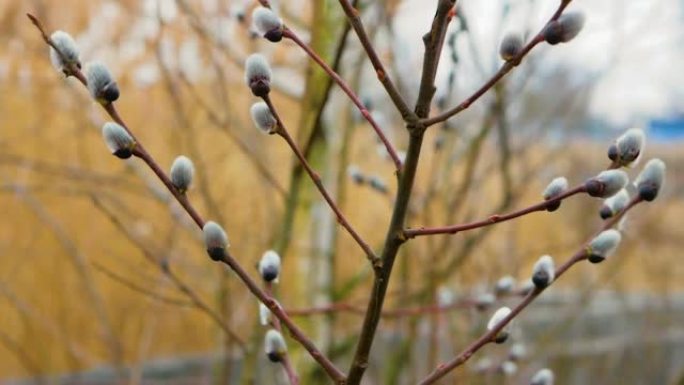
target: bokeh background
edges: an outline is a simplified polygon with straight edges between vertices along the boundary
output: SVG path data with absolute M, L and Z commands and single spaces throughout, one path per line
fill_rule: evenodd
M 0 2 L 0 364 L 0 383 L 285 384 L 281 368 L 265 361 L 256 301 L 233 274 L 207 260 L 199 231 L 143 163 L 109 156 L 99 130 L 108 117 L 79 84 L 58 74 L 49 63 L 48 50 L 24 13 L 37 15 L 49 29 L 71 32 L 81 49 L 83 61 L 102 60 L 115 72 L 122 94 L 117 109 L 164 169 L 181 153 L 192 158 L 198 170 L 190 198 L 204 216 L 222 223 L 230 235 L 233 253 L 256 278 L 254 266 L 264 251 L 275 248 L 283 257 L 283 275 L 275 293 L 283 306 L 335 362 L 346 369 L 363 319 L 355 310 L 310 314 L 312 309 L 334 304 L 363 309 L 373 276 L 360 249 L 338 225 L 282 140 L 258 133 L 247 114 L 253 99 L 243 80 L 243 61 L 252 51 L 266 54 L 274 68 L 274 100 L 285 121 L 354 226 L 374 248 L 381 248 L 396 186 L 391 164 L 369 127 L 337 88 L 290 42 L 275 44 L 256 38 L 249 25 L 253 0 L 150 0 L 92 1 L 4 0 Z M 684 100 L 684 2 L 679 0 L 575 0 L 569 9 L 586 12 L 586 28 L 572 43 L 556 46 L 540 45 L 508 78 L 456 119 L 429 129 L 410 211 L 409 226 L 454 224 L 538 203 L 542 189 L 555 176 L 566 176 L 574 186 L 607 167 L 606 147 L 627 127 L 641 127 L 648 136 L 644 158 L 660 157 L 668 163 L 667 184 L 656 202 L 638 206 L 622 225 L 624 240 L 616 256 L 599 265 L 579 264 L 516 321 L 510 343 L 486 347 L 443 383 L 525 384 L 539 367 L 552 367 L 560 384 L 684 384 L 684 267 L 682 259 Z M 541 213 L 468 233 L 412 240 L 400 252 L 386 308 L 397 311 L 383 319 L 367 376 L 366 384 L 412 384 L 478 337 L 495 306 L 477 311 L 471 302 L 491 292 L 500 278 L 511 275 L 522 286 L 540 254 L 565 260 L 600 226 L 599 200 L 579 197 L 566 201 L 556 213 Z M 536 33 L 558 4 L 545 0 L 461 1 L 440 64 L 434 113 L 460 102 L 499 68 L 498 43 L 506 32 Z M 303 36 L 357 91 L 398 149 L 406 148 L 407 135 L 353 33 L 344 38 L 344 18 L 336 1 L 287 0 L 275 4 L 285 23 Z M 359 1 L 361 12 L 377 49 L 406 99 L 415 101 L 422 57 L 421 37 L 429 28 L 436 1 Z M 327 383 L 313 361 L 294 341 L 288 341 L 292 360 L 304 384 Z M 493 306 L 517 303 L 516 295 L 500 295 Z M 353 183 L 350 168 L 362 173 L 370 183 Z M 224 330 L 233 330 L 244 342 L 244 348 Z M 419 310 L 434 305 L 449 307 L 448 311 Z

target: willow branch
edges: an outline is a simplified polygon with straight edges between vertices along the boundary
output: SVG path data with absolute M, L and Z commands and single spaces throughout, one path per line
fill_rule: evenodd
M 493 328 L 485 333 L 476 340 L 449 362 L 438 366 L 434 371 L 419 383 L 421 385 L 431 385 L 457 367 L 463 364 L 479 350 L 486 345 L 493 342 L 500 331 L 504 328 L 544 291 L 552 285 L 543 288 L 537 287 L 533 290 L 517 305 L 512 310 L 510 314 L 501 321 Z M 602 232 L 612 227 L 619 222 L 625 213 L 642 201 L 637 195 L 621 212 L 605 222 L 597 232 L 571 257 L 564 263 L 555 270 L 555 278 L 552 283 L 557 282 L 557 279 L 570 269 L 574 265 L 579 262 L 587 259 L 587 248 L 592 239 Z
M 301 344 L 319 364 L 334 382 L 341 385 L 345 384 L 346 377 L 314 344 L 296 325 L 292 320 L 270 295 L 260 288 L 256 283 L 246 272 L 233 256 L 226 251 L 223 258 L 220 261 L 232 269 L 245 284 L 250 292 L 255 296 L 278 318 L 281 323 L 289 332 L 292 338 Z
M 272 102 L 268 96 L 262 98 L 268 106 L 270 110 L 277 122 L 278 127 L 276 133 L 284 139 L 301 163 L 307 173 L 310 177 L 322 196 L 336 216 L 338 221 L 348 232 L 365 253 L 369 261 L 375 266 L 379 264 L 379 259 L 370 247 L 350 224 L 322 183 L 320 176 L 312 168 L 294 140 L 289 133 L 277 112 Z
M 385 147 L 397 170 L 400 172 L 402 168 L 402 162 L 395 149 L 370 113 L 363 104 L 360 99 L 346 82 L 317 54 L 290 29 L 285 28 L 283 32 L 283 37 L 288 38 L 302 48 L 338 85 L 348 96 L 352 102 L 359 110 L 362 115 L 370 124 Z
M 426 92 L 421 92 L 421 96 L 416 103 L 415 113 L 405 120 L 409 134 L 409 141 L 404 169 L 400 175 L 397 194 L 380 261 L 381 263 L 377 269 L 371 293 L 355 353 L 348 374 L 348 385 L 356 385 L 360 384 L 368 364 L 370 352 L 381 316 L 383 306 L 393 267 L 398 251 L 405 240 L 402 235 L 420 156 L 424 135 L 425 127 L 420 124 L 412 117 L 425 118 L 429 109 L 424 107 L 430 105 L 434 93 Z M 423 66 L 432 65 L 437 66 L 450 11 L 453 7 L 455 0 L 439 0 L 430 35 L 440 30 L 426 45 Z M 427 83 L 421 82 L 421 88 L 434 88 L 434 78 Z
M 440 227 L 409 229 L 404 230 L 404 236 L 408 239 L 414 238 L 419 236 L 423 236 L 439 234 L 454 234 L 465 231 L 488 226 L 518 218 L 531 213 L 542 211 L 546 211 L 548 207 L 567 198 L 577 194 L 586 192 L 586 188 L 584 184 L 567 191 L 556 197 L 507 214 L 500 214 L 491 215 L 486 219 L 473 222 L 448 226 Z
M 524 57 L 536 46 L 544 41 L 542 34 L 543 28 L 532 38 L 513 59 L 506 61 L 498 71 L 484 84 L 477 90 L 458 105 L 438 115 L 422 120 L 422 123 L 427 127 L 445 121 L 466 109 L 476 101 L 488 91 L 513 69 L 518 66 Z M 558 8 L 548 22 L 556 20 L 560 17 L 565 8 L 570 4 L 571 0 L 562 0 Z
M 347 17 L 351 25 L 359 39 L 367 55 L 375 70 L 377 77 L 385 89 L 393 103 L 396 107 L 405 121 L 415 119 L 415 115 L 399 92 L 397 88 L 392 81 L 382 63 L 362 23 L 359 12 L 348 0 L 338 0 Z
M 288 378 L 290 385 L 299 385 L 299 378 L 296 372 L 289 359 L 289 354 L 286 352 L 282 357 L 280 362 Z M 282 328 L 280 320 L 277 318 L 273 318 L 270 322 L 273 328 L 279 332 L 282 332 Z M 268 295 L 273 296 L 272 282 L 265 282 L 265 288 L 264 290 Z
M 323 368 L 336 383 L 344 383 L 345 377 L 315 346 L 275 303 L 273 299 L 263 293 L 255 282 L 233 258 L 228 255 L 222 261 L 230 267 L 250 290 L 258 298 L 279 318 L 292 334 L 294 339 L 298 341 Z M 112 119 L 126 129 L 136 143 L 134 155 L 140 158 L 148 165 L 200 228 L 203 228 L 204 221 L 194 208 L 188 198 L 174 187 L 168 177 L 123 121 L 112 102 L 103 106 Z M 39 30 L 47 44 L 54 48 L 54 44 L 44 31 L 42 25 L 34 16 L 27 14 L 33 23 Z M 74 75 L 86 87 L 87 81 L 79 68 L 69 68 Z M 60 51 L 56 50 L 58 54 L 63 55 Z

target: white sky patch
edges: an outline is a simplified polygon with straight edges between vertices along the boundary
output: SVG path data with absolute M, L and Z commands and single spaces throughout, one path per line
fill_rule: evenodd
M 546 64 L 553 66 L 561 64 L 574 67 L 590 76 L 599 75 L 590 107 L 592 113 L 617 125 L 624 125 L 649 118 L 684 112 L 678 101 L 684 94 L 684 28 L 684 2 L 677 0 L 605 0 L 599 1 L 575 0 L 566 11 L 581 10 L 586 14 L 585 28 L 573 42 L 551 47 L 547 45 L 536 47 L 530 55 L 543 55 Z M 501 22 L 503 1 L 485 1 L 463 0 L 459 2 L 465 11 L 476 43 L 476 50 L 488 76 L 501 64 L 495 53 L 503 33 L 514 31 L 524 32 L 528 25 L 531 33 L 536 33 L 556 8 L 558 1 L 537 0 L 531 9 L 528 0 L 510 1 L 511 11 L 508 19 Z M 437 4 L 436 0 L 407 0 L 402 6 L 395 20 L 395 29 L 407 53 L 403 55 L 412 59 L 401 66 L 412 66 L 415 72 L 420 68 L 423 49 L 420 37 L 428 30 Z M 484 80 L 472 64 L 473 55 L 467 45 L 459 41 L 462 70 L 470 75 L 459 84 L 468 89 L 478 87 Z M 441 66 L 437 80 L 443 84 L 446 75 L 445 66 Z

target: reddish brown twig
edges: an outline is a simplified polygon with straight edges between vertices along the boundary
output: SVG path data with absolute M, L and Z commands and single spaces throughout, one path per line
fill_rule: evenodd
M 280 362 L 288 378 L 290 385 L 299 385 L 299 378 L 291 363 L 289 359 L 289 354 L 285 353 L 282 358 Z M 282 329 L 280 321 L 278 318 L 272 318 L 270 323 L 276 331 L 282 332 Z M 265 286 L 264 290 L 269 296 L 273 297 L 273 290 L 271 282 L 264 282 Z
M 186 211 L 193 219 L 200 229 L 204 226 L 204 221 L 189 201 L 186 195 L 179 192 L 173 185 L 169 178 L 147 151 L 143 145 L 137 139 L 135 135 L 128 127 L 118 113 L 113 103 L 102 105 L 105 110 L 115 122 L 121 125 L 129 133 L 136 143 L 134 154 L 143 160 L 157 176 Z M 52 41 L 45 31 L 40 21 L 34 16 L 27 13 L 28 17 L 39 31 L 44 41 L 56 51 L 61 57 L 63 54 Z M 70 74 L 78 79 L 83 85 L 87 87 L 87 80 L 79 68 L 72 66 L 69 70 Z
M 255 282 L 231 256 L 227 255 L 222 261 L 234 271 L 253 294 L 260 300 L 280 319 L 290 332 L 295 340 L 299 342 L 322 367 L 331 378 L 337 383 L 342 384 L 345 380 L 344 374 L 335 367 L 333 363 L 322 354 L 315 346 L 276 304 L 274 300 L 264 293 Z M 147 164 L 193 219 L 200 229 L 203 228 L 204 222 L 185 195 L 180 193 L 173 185 L 168 177 L 131 131 L 125 124 L 112 103 L 103 106 L 111 118 L 126 129 L 136 142 L 134 154 Z M 41 22 L 31 14 L 26 14 L 33 23 L 37 27 L 47 44 L 54 48 L 54 44 L 45 32 Z M 71 68 L 73 75 L 86 87 L 88 81 L 78 68 Z M 63 55 L 60 51 L 56 49 L 58 54 Z
M 338 221 L 349 233 L 356 242 L 365 252 L 368 259 L 374 266 L 378 265 L 379 259 L 370 247 L 350 224 L 322 183 L 321 179 L 317 172 L 312 169 L 306 158 L 300 150 L 297 144 L 291 136 L 285 126 L 271 101 L 269 95 L 262 98 L 268 106 L 276 121 L 278 126 L 276 134 L 280 136 L 285 140 L 300 162 L 325 200 L 336 216 Z
M 434 90 L 434 78 L 427 76 L 422 76 L 419 94 L 415 109 L 415 113 L 405 120 L 409 134 L 409 140 L 404 168 L 399 178 L 398 188 L 391 218 L 387 231 L 379 266 L 377 270 L 359 338 L 348 374 L 348 385 L 359 385 L 368 366 L 369 355 L 380 320 L 385 297 L 398 251 L 405 240 L 403 236 L 403 232 L 420 156 L 425 131 L 425 127 L 418 122 L 416 118 L 426 118 L 434 92 L 427 92 L 428 89 Z M 440 0 L 437 6 L 431 30 L 428 34 L 433 37 L 425 40 L 425 53 L 423 63 L 423 73 L 434 73 L 430 68 L 438 66 L 441 49 L 450 12 L 453 7 L 455 0 Z
M 440 234 L 455 234 L 460 232 L 488 226 L 510 220 L 532 213 L 546 210 L 549 205 L 563 200 L 577 194 L 587 192 L 584 185 L 579 186 L 571 189 L 556 197 L 510 213 L 498 215 L 499 214 L 491 215 L 486 219 L 473 222 L 448 226 L 427 228 L 408 229 L 404 230 L 404 236 L 408 239 L 421 236 Z
M 299 342 L 321 366 L 332 380 L 337 384 L 344 384 L 346 380 L 345 375 L 326 357 L 323 354 L 304 334 L 294 323 L 291 319 L 272 297 L 262 290 L 235 259 L 227 251 L 224 257 L 221 261 L 231 268 L 245 284 L 250 291 L 272 312 L 289 331 L 292 338 Z
M 351 25 L 359 39 L 366 53 L 376 72 L 377 77 L 385 89 L 393 103 L 396 107 L 405 121 L 416 119 L 415 115 L 399 92 L 389 76 L 372 44 L 360 18 L 360 14 L 348 0 L 338 0 L 347 17 Z
M 423 119 L 421 122 L 427 127 L 445 121 L 466 109 L 494 86 L 500 80 L 519 64 L 524 57 L 537 45 L 545 41 L 542 35 L 543 29 L 531 39 L 513 59 L 506 61 L 498 71 L 483 85 L 471 95 L 455 107 L 440 114 L 429 118 Z M 559 6 L 547 23 L 555 20 L 559 18 L 566 7 L 570 4 L 571 0 L 565 0 L 560 2 Z
M 517 305 L 512 310 L 510 314 L 501 321 L 493 328 L 485 333 L 471 344 L 448 363 L 440 365 L 429 375 L 418 384 L 422 385 L 426 385 L 434 383 L 455 368 L 465 363 L 474 354 L 480 349 L 486 345 L 494 341 L 499 332 L 505 327 L 544 291 L 552 285 L 550 285 L 545 288 L 536 288 L 532 291 Z M 618 223 L 625 213 L 641 201 L 640 197 L 636 196 L 621 212 L 605 222 L 597 232 L 568 260 L 556 269 L 554 282 L 574 265 L 579 262 L 587 258 L 587 250 L 588 244 L 594 237 Z
M 283 32 L 283 37 L 288 38 L 294 42 L 299 46 L 329 75 L 348 96 L 364 117 L 370 124 L 385 147 L 395 166 L 397 171 L 401 172 L 402 166 L 402 162 L 397 153 L 394 147 L 389 141 L 384 133 L 370 113 L 363 104 L 359 98 L 345 81 L 305 43 L 290 29 L 285 28 Z
M 27 13 L 26 15 L 34 25 L 39 31 L 43 40 L 44 40 L 46 44 L 53 48 L 58 54 L 60 57 L 64 57 L 64 53 L 60 49 L 52 40 L 47 34 L 41 22 L 33 14 Z M 77 78 L 83 85 L 87 84 L 86 78 L 83 75 L 78 67 L 74 65 L 69 61 L 64 61 L 69 67 L 65 73 L 67 77 L 71 75 Z

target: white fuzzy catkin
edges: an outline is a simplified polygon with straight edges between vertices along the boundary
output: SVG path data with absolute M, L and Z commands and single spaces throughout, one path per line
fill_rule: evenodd
M 366 178 L 359 168 L 358 166 L 352 164 L 347 167 L 347 173 L 354 183 L 358 184 L 362 184 L 366 182 Z
M 557 177 L 552 180 L 547 186 L 544 190 L 542 194 L 544 200 L 552 199 L 558 196 L 567 190 L 569 185 L 568 180 L 564 177 Z
M 530 293 L 536 286 L 532 280 L 531 278 L 527 280 L 526 280 L 519 286 L 518 291 L 519 291 L 521 295 L 526 295 Z
M 264 281 L 269 282 L 278 283 L 281 267 L 281 260 L 280 256 L 276 252 L 272 250 L 268 250 L 263 254 L 261 259 L 258 264 L 258 270 Z
M 265 7 L 261 6 L 254 9 L 252 16 L 253 28 L 263 36 L 272 31 L 281 29 L 283 26 L 282 20 L 271 10 Z
M 135 142 L 131 135 L 120 125 L 114 122 L 106 122 L 102 128 L 102 133 L 104 141 L 111 153 L 121 158 L 126 158 L 131 156 L 130 151 L 135 146 Z
M 271 134 L 275 132 L 277 127 L 277 122 L 275 118 L 271 112 L 268 106 L 265 102 L 256 102 L 251 106 L 250 111 L 251 117 L 254 124 L 260 131 L 267 134 Z
M 492 330 L 496 328 L 511 312 L 511 309 L 507 307 L 501 307 L 496 311 L 490 319 L 487 325 L 487 330 L 491 331 Z
M 575 38 L 579 33 L 583 27 L 585 22 L 585 18 L 583 14 L 579 12 L 564 12 L 558 19 L 547 24 L 542 33 L 542 35 L 547 42 L 553 45 L 568 42 Z
M 500 368 L 504 375 L 508 376 L 512 376 L 513 375 L 517 372 L 518 367 L 516 363 L 508 360 L 502 363 Z
M 511 309 L 507 307 L 501 307 L 496 311 L 490 319 L 487 325 L 487 330 L 491 331 L 496 329 L 511 312 Z M 496 334 L 493 339 L 494 342 L 498 344 L 504 343 L 508 338 L 509 333 L 506 327 L 502 327 Z
M 645 143 L 645 135 L 643 130 L 636 128 L 631 128 L 619 137 L 617 139 L 615 143 L 615 148 L 616 152 L 614 161 L 619 165 L 624 166 L 633 166 L 637 164 L 644 151 Z
M 510 276 L 505 276 L 501 278 L 496 282 L 495 287 L 495 292 L 499 295 L 504 295 L 510 293 L 516 285 L 516 281 L 515 278 L 509 275 Z
M 265 57 L 260 54 L 252 54 L 246 59 L 245 66 L 245 79 L 247 84 L 251 89 L 254 95 L 260 97 L 267 95 L 270 90 L 270 84 L 272 73 L 269 65 Z
M 635 185 L 640 196 L 643 200 L 650 201 L 654 200 L 658 195 L 659 192 L 662 188 L 664 181 L 666 168 L 665 163 L 661 160 L 656 158 L 648 161 L 641 172 L 637 177 L 635 181 Z
M 478 295 L 475 300 L 475 306 L 480 310 L 484 310 L 488 308 L 492 305 L 493 305 L 496 300 L 496 298 L 493 294 L 489 293 L 483 293 L 479 295 Z
M 554 375 L 552 371 L 548 368 L 544 368 L 535 373 L 535 375 L 531 378 L 530 385 L 554 385 Z
M 591 241 L 588 247 L 588 257 L 590 262 L 597 263 L 604 260 L 613 253 L 618 246 L 621 240 L 621 236 L 620 232 L 614 229 L 609 229 L 602 232 Z
M 607 198 L 614 195 L 626 186 L 629 181 L 628 174 L 621 170 L 607 170 L 600 173 L 585 184 L 588 194 L 595 197 Z
M 523 47 L 523 39 L 519 34 L 515 33 L 510 33 L 505 35 L 500 44 L 499 51 L 500 56 L 504 61 L 508 61 L 513 59 L 519 54 Z
M 480 373 L 488 372 L 491 368 L 493 364 L 492 359 L 489 357 L 484 357 L 480 359 L 474 364 L 474 371 Z
M 96 61 L 87 63 L 84 71 L 87 82 L 88 89 L 92 97 L 101 104 L 107 104 L 118 99 L 119 94 L 118 87 L 111 72 L 110 71 L 107 66 L 100 62 Z
M 59 30 L 53 33 L 50 38 L 59 51 L 59 53 L 50 45 L 50 58 L 51 62 L 56 69 L 70 76 L 70 69 L 72 66 L 77 68 L 81 67 L 79 50 L 73 38 L 66 32 Z
M 527 354 L 527 349 L 524 344 L 520 343 L 516 343 L 511 346 L 508 355 L 509 360 L 516 361 L 523 359 Z
M 374 190 L 384 194 L 388 192 L 388 188 L 384 181 L 378 176 L 374 175 L 368 179 L 368 185 Z
M 186 192 L 190 186 L 192 182 L 194 174 L 194 166 L 191 160 L 187 157 L 181 155 L 176 158 L 172 164 L 170 171 L 170 177 L 173 185 L 182 193 Z
M 540 288 L 544 288 L 553 282 L 555 275 L 555 266 L 553 258 L 549 255 L 544 255 L 536 262 L 533 268 L 532 281 L 536 287 Z
M 575 38 L 579 34 L 583 27 L 585 23 L 585 17 L 583 13 L 575 11 L 573 12 L 565 12 L 559 17 L 558 22 L 562 28 L 563 32 L 562 31 L 561 42 L 567 42 Z
M 630 198 L 629 194 L 625 188 L 624 188 L 611 197 L 605 199 L 602 207 L 600 213 L 602 218 L 605 219 L 609 218 L 621 211 L 629 204 Z
M 209 221 L 204 224 L 203 230 L 204 240 L 207 251 L 211 258 L 216 261 L 220 260 L 224 257 L 225 249 L 229 247 L 229 243 L 227 235 L 223 228 L 215 222 Z
M 267 306 L 262 303 L 259 303 L 259 313 L 260 323 L 262 326 L 266 326 L 270 323 L 272 315 L 271 311 L 270 310 Z
M 287 347 L 284 339 L 281 333 L 274 329 L 270 329 L 266 334 L 264 340 L 264 345 L 265 351 L 269 359 L 273 362 L 280 362 L 287 351 Z

